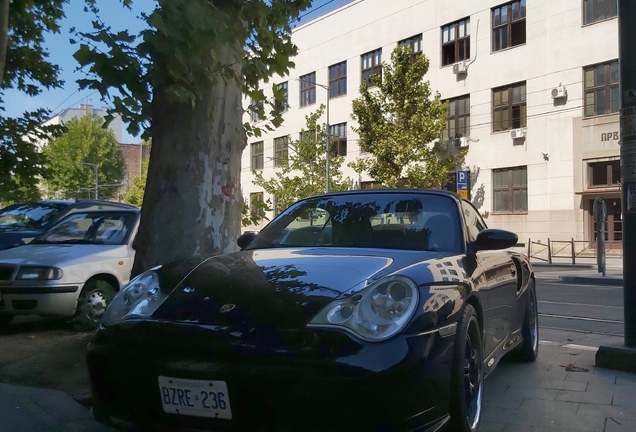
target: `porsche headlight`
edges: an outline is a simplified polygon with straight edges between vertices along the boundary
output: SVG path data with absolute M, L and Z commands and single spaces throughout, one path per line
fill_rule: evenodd
M 19 271 L 16 277 L 17 280 L 57 280 L 61 279 L 63 273 L 61 269 L 53 267 L 36 267 L 22 266 Z
M 164 302 L 168 295 L 160 290 L 159 279 L 155 269 L 138 275 L 120 290 L 107 307 L 102 322 L 106 326 L 111 325 L 133 316 L 140 317 L 147 317 L 154 313 L 160 305 Z
M 404 328 L 412 316 L 417 306 L 418 300 L 418 292 L 417 287 L 413 281 L 403 276 L 389 276 L 370 285 L 352 296 L 332 302 L 312 319 L 308 326 L 316 328 L 341 328 L 351 332 L 361 339 L 372 342 L 385 340 L 395 335 Z

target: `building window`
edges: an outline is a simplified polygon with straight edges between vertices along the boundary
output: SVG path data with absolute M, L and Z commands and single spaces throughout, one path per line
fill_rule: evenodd
M 288 82 L 284 82 L 277 85 L 277 90 L 282 93 L 282 100 L 276 99 L 275 102 L 275 109 L 280 113 L 288 111 Z
M 310 143 L 315 143 L 316 141 L 316 131 L 314 130 L 309 130 L 305 131 L 301 131 L 299 135 L 299 139 L 301 142 Z
M 528 213 L 527 184 L 527 166 L 494 170 L 493 169 L 494 185 L 493 189 L 494 203 L 493 213 L 505 214 L 524 213 Z
M 316 103 L 316 88 L 315 81 L 316 75 L 314 71 L 312 73 L 301 76 L 299 80 L 300 82 L 300 103 L 301 107 Z
M 584 25 L 590 24 L 608 19 L 617 16 L 617 0 L 583 0 L 583 13 Z
M 422 34 L 420 34 L 401 41 L 398 44 L 403 45 L 410 46 L 413 53 L 410 61 L 414 61 L 416 57 L 422 53 Z
M 263 169 L 264 163 L 264 146 L 263 141 L 259 141 L 261 142 L 256 142 L 251 144 L 251 166 L 252 170 L 258 170 Z
M 590 188 L 599 187 L 605 187 L 618 186 L 620 185 L 621 177 L 620 160 L 611 160 L 613 161 L 608 161 L 589 163 L 588 166 L 588 184 Z
M 331 98 L 341 96 L 347 94 L 347 62 L 346 61 L 333 65 L 329 67 L 329 97 Z
M 448 100 L 447 125 L 443 132 L 443 141 L 447 141 L 450 139 L 469 136 L 470 126 L 470 95 L 465 95 L 452 99 Z
M 265 212 L 263 207 L 264 201 L 264 195 L 262 191 L 257 193 L 250 193 L 250 212 L 259 219 L 263 219 L 265 216 Z
M 280 207 L 282 206 L 282 205 L 277 195 L 273 195 L 273 209 L 274 217 L 278 216 L 284 209 Z
M 618 60 L 610 62 L 591 66 L 584 68 L 585 115 L 585 117 L 615 113 L 619 112 L 619 67 Z
M 258 108 L 253 98 L 250 98 L 250 103 L 249 107 L 251 120 L 253 122 L 258 122 L 260 119 L 258 111 Z
M 331 154 L 335 156 L 347 156 L 347 145 L 346 130 L 347 126 L 346 122 L 341 124 L 331 125 L 330 126 Z
M 526 127 L 527 118 L 526 105 L 526 84 L 525 82 L 513 84 L 508 86 L 493 89 L 493 132 Z
M 492 50 L 493 52 L 512 47 L 526 43 L 526 0 L 519 0 L 492 9 L 492 24 L 493 34 L 492 41 L 493 45 Z
M 361 65 L 362 81 L 367 81 L 370 86 L 376 85 L 378 83 L 374 83 L 371 77 L 375 75 L 379 76 L 375 80 L 381 80 L 382 70 L 381 58 L 382 56 L 382 48 L 376 50 L 362 55 L 361 58 Z
M 287 166 L 288 162 L 288 149 L 289 151 L 288 142 L 288 136 L 276 138 L 274 140 L 274 166 L 276 167 L 283 166 Z
M 380 189 L 382 188 L 382 184 L 381 182 L 373 181 L 365 181 L 361 182 L 360 186 L 362 190 L 373 189 Z
M 442 27 L 442 66 L 450 65 L 460 61 L 470 59 L 470 18 L 465 19 Z

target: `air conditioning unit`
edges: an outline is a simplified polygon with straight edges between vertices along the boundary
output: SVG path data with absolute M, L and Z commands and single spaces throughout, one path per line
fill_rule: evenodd
M 466 137 L 455 138 L 455 146 L 458 148 L 464 148 L 468 147 L 469 143 L 468 138 Z
M 466 61 L 462 61 L 453 65 L 453 73 L 456 74 L 463 74 L 467 73 L 468 66 Z
M 551 96 L 553 99 L 557 99 L 564 98 L 567 96 L 567 91 L 565 87 L 561 85 L 557 87 L 552 89 L 551 92 Z
M 525 135 L 525 131 L 522 129 L 512 129 L 510 132 L 510 136 L 512 139 L 516 139 L 523 138 Z

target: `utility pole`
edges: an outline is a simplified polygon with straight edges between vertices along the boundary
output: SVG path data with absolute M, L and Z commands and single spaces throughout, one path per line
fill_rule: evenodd
M 636 2 L 632 0 L 618 0 L 619 61 L 620 123 L 620 148 L 623 238 L 623 276 L 624 298 L 624 344 L 600 347 L 596 355 L 596 366 L 636 372 L 636 43 L 636 28 L 633 24 L 636 20 Z
M 95 172 L 95 198 L 97 201 L 98 197 L 98 190 L 99 186 L 98 179 L 98 171 L 99 167 L 98 164 L 86 163 L 80 163 L 83 165 L 91 166 L 94 168 Z

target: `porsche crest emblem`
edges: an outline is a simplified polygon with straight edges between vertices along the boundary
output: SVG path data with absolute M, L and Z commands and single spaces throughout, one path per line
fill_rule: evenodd
M 235 304 L 225 304 L 220 308 L 220 312 L 223 313 L 227 313 L 233 310 L 236 306 Z

